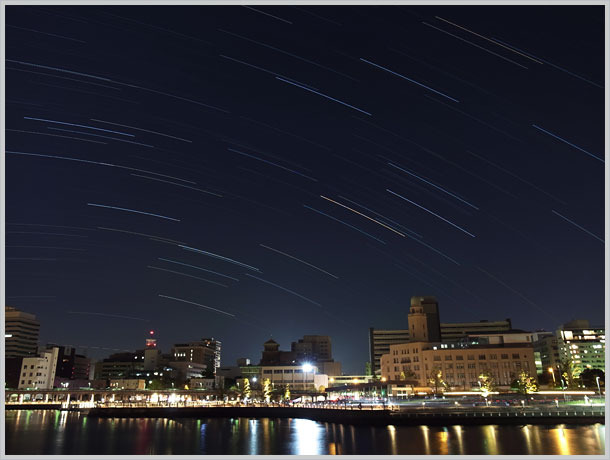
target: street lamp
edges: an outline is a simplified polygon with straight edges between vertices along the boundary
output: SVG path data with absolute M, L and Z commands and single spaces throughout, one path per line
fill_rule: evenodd
M 548 370 L 549 374 L 550 372 L 553 378 L 554 386 L 556 385 L 556 380 L 553 368 L 551 367 L 549 367 Z
M 313 366 L 309 363 L 304 363 L 302 364 L 302 368 L 304 375 L 304 389 L 308 388 L 307 387 L 307 373 L 312 372 L 313 368 Z

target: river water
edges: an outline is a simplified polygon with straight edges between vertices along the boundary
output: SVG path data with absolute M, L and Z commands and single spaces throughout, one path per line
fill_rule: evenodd
M 593 454 L 602 455 L 605 450 L 605 426 L 601 424 L 587 425 L 509 425 L 464 426 L 454 425 L 444 427 L 404 426 L 369 427 L 311 421 L 306 419 L 190 418 L 165 419 L 161 418 L 94 418 L 75 412 L 48 410 L 5 411 L 6 454 L 81 454 L 121 454 L 189 455 L 202 454 L 228 455 L 249 454 L 271 455 L 302 454 L 315 455 L 338 454 L 410 454 L 414 455 L 435 454 Z

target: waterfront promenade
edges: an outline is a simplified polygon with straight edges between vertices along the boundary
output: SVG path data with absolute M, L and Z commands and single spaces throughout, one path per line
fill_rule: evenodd
M 218 403 L 202 404 L 184 402 L 164 405 L 110 402 L 91 404 L 73 404 L 69 405 L 41 403 L 23 404 L 6 404 L 6 410 L 17 410 L 48 409 L 81 411 L 90 417 L 109 418 L 263 418 L 301 418 L 324 422 L 373 425 L 432 425 L 543 424 L 584 424 L 605 423 L 605 406 L 569 406 L 551 407 L 537 406 L 515 407 L 467 407 L 463 406 L 443 407 L 407 406 L 389 406 L 373 405 L 360 408 L 356 405 L 313 404 L 271 405 L 260 404 L 238 405 Z

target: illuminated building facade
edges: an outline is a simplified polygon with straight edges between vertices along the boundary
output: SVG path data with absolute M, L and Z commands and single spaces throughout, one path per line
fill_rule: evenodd
M 447 342 L 439 341 L 440 329 L 438 306 L 428 298 L 412 297 L 408 320 L 412 337 L 408 343 L 391 344 L 389 352 L 381 357 L 381 377 L 387 381 L 410 380 L 416 382 L 416 387 L 430 387 L 430 378 L 437 370 L 441 372 L 443 381 L 451 388 L 468 390 L 479 387 L 479 375 L 485 372 L 492 376 L 498 386 L 509 386 L 523 370 L 536 377 L 533 343 L 505 343 L 497 337 L 495 344 L 479 344 L 476 340 Z M 428 308 L 423 308 L 422 303 L 428 303 Z M 432 330 L 427 329 L 432 324 Z
M 261 385 L 265 379 L 269 379 L 274 388 L 285 388 L 288 384 L 291 390 L 312 391 L 319 391 L 321 387 L 328 387 L 329 380 L 328 375 L 318 373 L 318 369 L 316 366 L 308 365 L 267 366 L 266 366 L 262 365 L 260 370 L 261 374 Z
M 175 344 L 171 353 L 173 362 L 184 361 L 206 365 L 208 369 L 214 372 L 220 367 L 221 353 L 221 342 L 211 338 L 203 338 L 202 340 L 179 344 Z
M 605 328 L 601 327 L 591 327 L 588 320 L 574 320 L 561 326 L 556 332 L 560 361 L 571 360 L 573 366 L 575 379 L 586 369 L 605 369 Z
M 21 389 L 31 388 L 36 389 L 49 389 L 53 388 L 59 352 L 59 347 L 55 347 L 42 353 L 36 357 L 30 357 L 24 358 L 22 364 L 19 384 L 18 388 Z
M 498 321 L 491 321 L 483 320 L 476 322 L 446 323 L 440 323 L 440 341 L 446 342 L 451 341 L 455 341 L 466 338 L 470 335 L 499 334 L 507 333 L 513 330 L 510 318 Z M 410 339 L 409 329 L 383 329 L 369 328 L 369 358 L 371 363 L 372 373 L 377 376 L 381 375 L 380 361 L 382 355 L 389 353 L 391 344 L 407 343 Z

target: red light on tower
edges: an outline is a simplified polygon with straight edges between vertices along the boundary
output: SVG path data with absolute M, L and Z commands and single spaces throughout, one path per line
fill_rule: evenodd
M 157 342 L 156 338 L 153 337 L 154 333 L 154 330 L 149 330 L 150 338 L 147 338 L 146 341 L 146 348 L 155 348 L 157 344 L 155 343 Z

